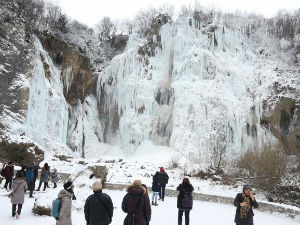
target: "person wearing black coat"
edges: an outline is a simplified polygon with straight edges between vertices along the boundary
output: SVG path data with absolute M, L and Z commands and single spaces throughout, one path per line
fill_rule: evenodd
M 193 201 L 192 197 L 192 193 L 194 190 L 193 186 L 191 185 L 189 180 L 188 178 L 184 178 L 181 184 L 177 187 L 177 191 L 179 191 L 178 197 L 177 198 L 178 218 L 178 225 L 182 225 L 182 220 L 183 212 L 185 215 L 185 225 L 189 225 L 189 218 L 190 210 L 192 209 Z
M 158 194 L 159 196 L 160 186 L 159 179 L 160 173 L 157 171 L 153 177 L 152 188 L 152 205 L 158 206 L 156 205 L 158 205 L 157 202 Z
M 167 173 L 165 171 L 163 167 L 160 168 L 159 181 L 160 185 L 159 200 L 160 200 L 164 201 L 165 193 L 166 184 L 168 183 L 169 177 Z
M 84 208 L 85 220 L 86 218 L 87 225 L 107 225 L 111 223 L 112 222 L 113 212 L 113 204 L 111 199 L 108 194 L 102 193 L 102 186 L 101 182 L 97 181 L 93 184 L 92 188 L 94 192 L 94 194 L 90 195 L 87 199 Z
M 254 214 L 252 208 L 252 207 L 256 208 L 260 207 L 259 206 L 254 196 L 251 188 L 248 184 L 243 187 L 243 192 L 238 194 L 237 195 L 234 201 L 234 206 L 238 207 L 237 208 L 234 222 L 238 225 L 254 225 L 253 220 Z

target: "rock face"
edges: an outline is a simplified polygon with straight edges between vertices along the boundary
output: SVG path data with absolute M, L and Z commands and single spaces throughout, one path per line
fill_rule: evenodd
M 77 104 L 78 100 L 82 102 L 84 101 L 85 97 L 91 94 L 96 95 L 96 80 L 97 76 L 93 73 L 89 58 L 79 52 L 63 41 L 58 39 L 53 36 L 48 34 L 41 35 L 41 42 L 44 48 L 52 59 L 56 66 L 58 66 L 61 70 L 61 79 L 63 83 L 64 87 L 63 91 L 67 102 L 71 105 Z
M 1 138 L 0 141 L 0 157 L 1 161 L 5 162 L 12 161 L 16 164 L 21 166 L 22 165 L 29 166 L 33 162 L 37 164 L 44 160 L 44 153 L 39 147 L 32 143 L 24 142 L 11 142 L 13 141 L 7 139 Z
M 101 183 L 103 184 L 105 183 L 107 178 L 108 170 L 106 167 L 107 166 L 95 166 L 91 167 L 88 167 L 88 169 L 90 169 L 93 173 L 95 177 L 101 179 Z
M 295 99 L 288 98 L 282 97 L 278 102 L 274 108 L 268 113 L 266 113 L 263 119 L 267 124 L 274 135 L 279 141 L 280 146 L 289 154 L 293 154 L 300 155 L 300 107 L 297 103 Z

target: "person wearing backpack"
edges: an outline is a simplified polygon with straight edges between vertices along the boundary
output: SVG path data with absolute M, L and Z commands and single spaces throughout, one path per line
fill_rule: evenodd
M 140 180 L 135 180 L 134 183 L 127 188 L 127 193 L 124 197 L 122 203 L 122 209 L 127 215 L 124 221 L 124 225 L 146 225 L 150 223 L 151 217 L 151 207 L 149 198 L 146 197 L 147 193 Z
M 25 174 L 27 184 L 28 188 L 29 192 L 30 190 L 29 198 L 33 198 L 34 182 L 34 169 L 32 165 L 31 167 L 27 168 Z
M 43 168 L 42 169 L 40 179 L 39 186 L 37 190 L 35 191 L 40 191 L 40 190 L 42 183 L 44 183 L 44 187 L 43 191 L 45 191 L 48 186 L 48 183 L 50 175 L 50 166 L 49 168 L 48 163 L 45 163 Z
M 164 200 L 165 196 L 165 192 L 166 184 L 168 183 L 169 177 L 167 173 L 165 171 L 163 167 L 160 168 L 159 179 L 160 187 L 159 196 L 159 200 L 165 201 Z
M 72 225 L 71 213 L 72 205 L 72 199 L 74 199 L 74 186 L 72 182 L 73 181 L 68 181 L 63 185 L 64 189 L 60 191 L 58 195 L 58 199 L 60 199 L 60 203 L 59 216 L 56 221 L 56 225 Z
M 6 165 L 3 171 L 3 176 L 4 176 L 6 181 L 5 182 L 4 188 L 7 189 L 7 188 L 12 189 L 12 181 L 14 174 L 14 167 L 13 162 L 9 162 L 8 165 Z
M 88 197 L 84 206 L 84 212 L 87 225 L 107 225 L 111 223 L 112 222 L 113 212 L 113 204 L 111 199 L 110 196 L 102 192 L 102 186 L 101 182 L 97 181 L 93 183 L 92 187 L 94 194 L 93 194 Z
M 153 177 L 152 188 L 152 205 L 157 206 L 158 204 L 157 205 L 157 200 L 160 190 L 160 186 L 159 179 L 160 173 L 157 171 Z
M 10 193 L 12 206 L 12 217 L 16 217 L 18 219 L 21 213 L 23 203 L 24 203 L 25 192 L 27 189 L 28 188 L 26 183 L 24 175 L 22 171 L 19 171 L 16 173 L 16 177 L 13 181 L 12 186 L 12 190 L 14 190 Z M 16 208 L 17 208 L 17 212 L 16 213 Z M 17 207 L 18 206 L 18 209 Z
M 191 185 L 189 180 L 188 178 L 184 178 L 181 184 L 177 187 L 177 191 L 179 191 L 178 197 L 177 198 L 178 218 L 178 225 L 182 225 L 182 220 L 183 212 L 185 215 L 185 225 L 189 225 L 189 218 L 190 210 L 192 209 L 193 203 L 192 193 L 194 190 L 193 186 Z
M 235 218 L 234 222 L 238 225 L 254 225 L 253 220 L 254 214 L 252 208 L 252 207 L 256 208 L 260 207 L 259 206 L 253 194 L 252 189 L 249 185 L 245 185 L 244 184 L 242 193 L 237 194 L 237 195 L 234 201 L 234 206 L 237 206 L 236 211 Z

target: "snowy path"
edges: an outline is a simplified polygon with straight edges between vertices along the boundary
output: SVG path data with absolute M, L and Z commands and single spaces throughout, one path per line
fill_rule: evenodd
M 213 203 L 198 201 L 194 201 L 194 208 L 191 213 L 191 221 L 190 225 L 234 225 L 233 220 L 235 212 L 235 207 L 229 205 Z M 9 199 L 3 195 L 2 191 L 0 198 L 1 203 L 0 208 L 0 224 L 3 225 L 17 224 L 28 225 L 48 225 L 55 224 L 55 220 L 51 217 L 43 216 L 34 216 L 31 211 L 35 199 L 29 199 L 27 195 L 26 196 L 25 202 L 21 216 L 19 220 L 11 218 L 11 205 Z M 155 207 L 152 207 L 152 219 L 151 224 L 156 225 L 177 225 L 177 217 L 176 198 L 172 197 L 167 197 L 165 202 L 159 202 L 159 206 Z M 256 211 L 254 219 L 255 221 L 255 225 L 299 225 L 299 221 L 280 215 L 275 215 Z M 120 205 L 125 192 L 119 191 L 109 191 L 105 190 L 104 192 L 108 193 L 112 198 L 115 208 L 112 225 L 121 225 L 125 215 L 122 211 Z M 72 210 L 73 225 L 86 225 L 84 218 L 83 211 Z M 43 193 L 38 194 L 42 195 Z

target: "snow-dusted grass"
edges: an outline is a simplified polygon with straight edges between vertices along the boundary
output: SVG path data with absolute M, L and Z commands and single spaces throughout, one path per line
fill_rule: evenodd
M 191 221 L 190 225 L 197 225 L 201 224 L 210 225 L 232 225 L 233 223 L 235 212 L 235 207 L 230 205 L 221 204 L 198 201 L 194 201 L 194 208 L 191 212 Z M 11 205 L 9 200 L 6 196 L 2 196 L 6 193 L 2 189 L 0 192 L 0 224 L 5 225 L 19 224 L 26 225 L 41 225 L 39 224 L 48 225 L 55 224 L 55 220 L 51 217 L 45 216 L 34 216 L 31 211 L 34 203 L 34 199 L 29 199 L 27 194 L 20 219 L 18 220 L 11 217 Z M 157 225 L 177 225 L 177 217 L 176 198 L 167 196 L 164 202 L 159 202 L 159 206 L 155 207 L 152 207 L 152 219 L 150 224 Z M 287 217 L 283 215 L 277 215 L 255 211 L 255 218 L 254 216 L 255 225 L 299 225 L 299 218 L 293 219 Z M 80 189 L 75 186 L 75 192 L 77 195 L 77 200 L 73 202 L 73 206 L 72 215 L 73 225 L 81 225 L 85 224 L 83 209 L 86 197 L 93 192 L 87 187 Z M 104 192 L 110 195 L 113 201 L 115 207 L 113 220 L 111 225 L 121 225 L 126 214 L 121 211 L 121 203 L 126 191 L 112 191 L 104 190 Z M 56 197 L 62 185 L 59 185 L 58 189 L 49 189 L 44 193 L 37 193 L 34 195 L 44 202 L 50 204 Z

